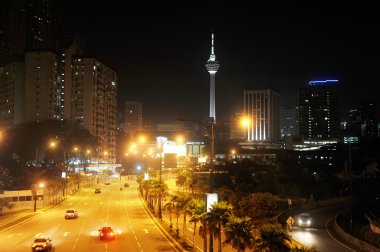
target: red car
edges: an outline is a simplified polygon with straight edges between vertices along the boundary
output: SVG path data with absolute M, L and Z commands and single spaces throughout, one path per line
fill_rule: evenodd
M 110 227 L 103 227 L 99 229 L 99 236 L 100 240 L 114 240 L 115 238 L 115 234 L 112 228 Z

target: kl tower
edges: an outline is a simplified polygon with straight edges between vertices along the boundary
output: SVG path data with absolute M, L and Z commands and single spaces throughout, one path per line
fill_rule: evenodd
M 215 146 L 215 121 L 216 117 L 215 110 L 215 75 L 218 70 L 220 65 L 219 64 L 216 60 L 216 57 L 214 53 L 214 35 L 212 32 L 211 37 L 211 52 L 210 57 L 206 64 L 207 71 L 210 73 L 210 132 L 210 171 L 209 192 L 213 194 L 213 174 L 214 166 Z M 212 242 L 210 242 L 210 251 L 213 251 L 212 246 L 213 248 Z
M 214 123 L 216 119 L 215 108 L 215 75 L 218 70 L 220 65 L 219 65 L 217 60 L 216 62 L 216 56 L 214 53 L 214 35 L 212 32 L 211 37 L 211 52 L 210 57 L 206 64 L 207 71 L 210 73 L 210 115 L 209 115 L 212 122 L 213 123 Z

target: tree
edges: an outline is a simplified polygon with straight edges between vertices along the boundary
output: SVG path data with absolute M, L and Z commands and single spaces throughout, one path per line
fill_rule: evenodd
M 211 245 L 213 241 L 213 234 L 217 235 L 218 239 L 218 252 L 222 252 L 222 241 L 221 236 L 222 226 L 223 226 L 227 223 L 229 218 L 232 214 L 232 212 L 233 206 L 225 201 L 221 201 L 221 202 L 214 203 L 211 207 L 210 211 L 207 214 L 207 221 L 210 233 L 210 252 L 212 252 L 213 249 Z
M 172 222 L 172 213 L 174 209 L 174 203 L 171 201 L 167 202 L 164 206 L 164 211 L 167 211 L 169 214 L 169 222 L 170 220 L 169 228 L 171 232 L 172 230 L 173 225 Z
M 289 251 L 289 249 L 286 244 L 287 242 L 291 242 L 291 238 L 282 227 L 281 224 L 265 224 L 259 228 L 259 237 L 257 241 L 257 245 L 260 249 L 264 249 L 268 251 L 272 251 L 281 252 Z
M 2 190 L 9 189 L 11 187 L 13 179 L 10 175 L 9 171 L 10 170 L 0 165 L 0 191 Z
M 202 237 L 203 241 L 203 251 L 207 251 L 207 234 L 209 231 L 208 232 L 207 217 L 207 212 L 203 212 L 199 217 L 199 220 L 201 224 L 199 228 L 199 235 Z
M 198 199 L 194 199 L 192 204 L 191 205 L 191 210 L 189 223 L 193 223 L 193 251 L 196 251 L 195 241 L 195 237 L 197 225 L 197 223 L 201 221 L 202 213 L 203 215 L 206 211 L 206 207 L 205 202 L 206 201 Z M 207 249 L 207 245 L 206 243 L 206 247 Z
M 2 198 L 0 198 L 0 214 L 1 214 L 4 207 L 11 209 L 13 206 L 13 205 L 9 203 L 6 199 Z
M 231 244 L 233 248 L 239 252 L 243 252 L 246 248 L 252 249 L 255 243 L 253 233 L 252 234 L 253 228 L 253 223 L 249 217 L 241 218 L 236 217 L 232 216 L 228 221 L 226 225 L 224 230 L 226 238 L 222 245 L 227 245 Z
M 252 218 L 257 218 L 270 217 L 274 215 L 277 209 L 276 197 L 269 193 L 255 193 L 253 194 L 248 195 L 250 196 L 245 197 L 239 202 L 239 206 L 238 215 L 240 217 L 244 216 L 248 216 Z

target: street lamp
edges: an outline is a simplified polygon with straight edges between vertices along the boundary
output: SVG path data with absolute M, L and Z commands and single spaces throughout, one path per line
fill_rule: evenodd
M 158 207 L 158 216 L 161 221 L 162 219 L 162 185 L 162 178 L 163 160 L 164 162 L 163 158 L 164 152 L 163 147 L 164 143 L 162 140 L 160 143 L 160 157 L 159 174 L 159 184 L 160 188 L 159 190 Z
M 45 186 L 43 182 L 41 182 L 37 184 L 32 184 L 31 188 L 32 194 L 32 199 L 34 202 L 34 206 L 33 208 L 35 213 L 37 209 L 37 189 L 43 189 Z

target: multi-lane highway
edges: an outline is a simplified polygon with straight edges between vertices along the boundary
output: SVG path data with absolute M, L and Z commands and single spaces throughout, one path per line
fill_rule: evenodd
M 52 251 L 86 251 L 90 252 L 105 251 L 181 251 L 163 233 L 155 223 L 145 209 L 136 189 L 137 185 L 136 181 L 129 181 L 130 187 L 119 189 L 125 181 L 114 180 L 110 185 L 100 184 L 101 193 L 94 193 L 95 187 L 87 188 L 82 189 L 74 195 L 71 196 L 59 205 L 37 216 L 20 223 L 0 233 L 0 252 L 18 252 L 31 251 L 31 244 L 36 237 L 47 237 L 52 239 L 53 247 Z M 104 241 L 99 239 L 97 230 L 103 226 L 111 226 L 116 233 L 116 239 L 112 241 Z M 78 211 L 79 217 L 76 219 L 65 219 L 64 215 L 67 209 L 73 209 Z

